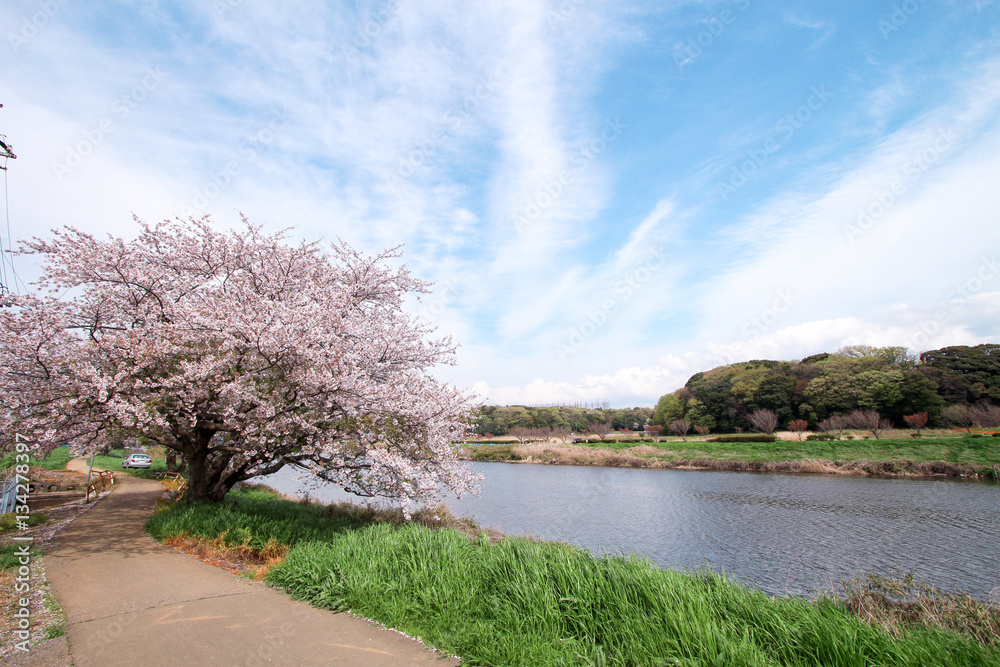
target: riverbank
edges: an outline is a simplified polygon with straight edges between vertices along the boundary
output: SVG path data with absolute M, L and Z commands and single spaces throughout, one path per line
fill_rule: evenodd
M 916 614 L 900 582 L 860 580 L 848 598 L 774 598 L 710 572 L 688 573 L 662 569 L 639 557 L 596 557 L 569 545 L 483 534 L 466 519 L 456 529 L 435 527 L 455 520 L 430 512 L 407 524 L 398 514 L 348 506 L 293 502 L 259 490 L 237 490 L 220 506 L 176 504 L 151 518 L 146 529 L 160 541 L 225 552 L 228 560 L 252 554 L 273 556 L 266 566 L 259 560 L 246 572 L 319 607 L 350 611 L 401 631 L 472 664 L 495 665 L 521 664 L 850 665 L 1000 665 L 1000 612 L 962 596 L 924 595 L 925 613 Z
M 627 441 L 614 441 L 573 444 L 552 443 L 465 445 L 462 449 L 463 460 L 542 464 L 727 471 L 854 475 L 888 477 L 952 477 L 974 479 L 997 479 L 1000 468 L 1000 438 L 973 436 L 906 439 L 807 441 L 780 439 L 773 442 L 713 442 L 707 439 L 634 444 Z

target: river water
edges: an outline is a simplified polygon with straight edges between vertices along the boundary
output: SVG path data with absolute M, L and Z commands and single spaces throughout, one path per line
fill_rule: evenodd
M 775 595 L 802 595 L 839 587 L 840 580 L 860 573 L 913 572 L 917 578 L 949 591 L 966 591 L 981 600 L 1000 601 L 1000 484 L 973 482 L 611 468 L 489 463 L 475 463 L 472 468 L 484 474 L 481 496 L 445 500 L 455 516 L 471 516 L 479 523 L 512 535 L 529 535 L 546 540 L 562 541 L 589 549 L 596 554 L 633 552 L 647 556 L 661 566 L 682 569 L 709 567 Z M 290 469 L 260 480 L 286 494 L 301 495 L 305 488 Z M 308 489 L 309 496 L 323 501 L 360 500 L 331 485 Z

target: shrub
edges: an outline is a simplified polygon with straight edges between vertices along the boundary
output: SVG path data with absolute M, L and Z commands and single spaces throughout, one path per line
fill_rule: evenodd
M 806 436 L 806 441 L 832 441 L 836 439 L 834 435 L 830 434 L 813 434 Z
M 708 442 L 721 442 L 725 443 L 748 442 L 774 442 L 778 438 L 774 435 L 768 434 L 737 434 L 733 435 L 722 435 L 707 439 Z
M 924 435 L 918 432 L 919 433 L 914 433 L 910 434 L 910 437 L 913 438 L 920 438 Z

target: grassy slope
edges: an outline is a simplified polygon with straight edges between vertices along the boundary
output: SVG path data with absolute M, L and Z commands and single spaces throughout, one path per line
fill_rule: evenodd
M 918 462 L 943 461 L 953 463 L 1000 464 L 1000 439 L 988 438 L 953 437 L 947 438 L 811 441 L 780 440 L 769 443 L 726 443 L 701 441 L 654 443 L 654 447 L 670 453 L 664 456 L 680 458 L 739 458 L 749 460 L 790 460 L 822 458 L 832 460 L 910 460 Z M 616 444 L 612 448 L 628 448 L 627 443 Z
M 710 573 L 692 574 L 663 570 L 642 559 L 614 557 L 596 559 L 587 552 L 565 545 L 520 539 L 470 540 L 453 530 L 433 530 L 421 525 L 375 524 L 335 508 L 295 503 L 252 491 L 236 491 L 220 506 L 178 504 L 151 519 L 146 528 L 158 539 L 185 534 L 262 548 L 274 541 L 293 546 L 285 561 L 271 570 L 267 580 L 320 607 L 350 610 L 423 639 L 437 648 L 460 655 L 467 664 L 496 665 L 870 665 L 1000 665 L 1000 651 L 941 630 L 910 630 L 898 640 L 850 615 L 838 600 L 774 599 Z
M 954 464 L 966 464 L 985 467 L 1000 466 L 1000 438 L 984 437 L 939 437 L 915 439 L 911 438 L 825 441 L 778 440 L 770 443 L 726 443 L 701 440 L 677 440 L 654 443 L 640 443 L 644 451 L 640 456 L 657 458 L 666 461 L 704 459 L 759 461 L 774 462 L 821 459 L 835 461 L 912 461 L 918 463 L 942 461 Z M 508 445 L 483 445 L 465 447 L 472 460 L 501 460 L 508 457 L 516 448 Z M 608 441 L 580 444 L 589 448 L 627 453 L 636 443 Z M 560 445 L 549 445 L 552 450 Z

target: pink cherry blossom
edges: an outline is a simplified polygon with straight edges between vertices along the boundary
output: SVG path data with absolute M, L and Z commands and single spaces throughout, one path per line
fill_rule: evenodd
M 462 391 L 435 380 L 429 373 L 438 364 L 454 364 L 454 346 L 402 310 L 407 293 L 428 293 L 429 285 L 390 265 L 401 254 L 394 248 L 369 258 L 339 241 L 325 251 L 318 242 L 289 245 L 287 231 L 268 236 L 245 220 L 236 231 L 217 231 L 208 218 L 150 225 L 136 219 L 140 232 L 134 242 L 112 237 L 102 240 L 69 226 L 53 232 L 51 240 L 31 239 L 23 252 L 40 256 L 45 264 L 36 295 L 4 295 L 0 301 L 0 448 L 12 450 L 16 433 L 29 438 L 41 452 L 68 441 L 87 453 L 99 447 L 137 440 L 162 445 L 183 454 L 189 464 L 190 499 L 219 501 L 234 484 L 291 465 L 308 470 L 359 495 L 397 498 L 405 507 L 448 490 L 459 495 L 476 490 L 477 477 L 457 461 L 453 444 L 465 435 L 472 402 Z

